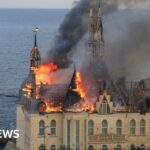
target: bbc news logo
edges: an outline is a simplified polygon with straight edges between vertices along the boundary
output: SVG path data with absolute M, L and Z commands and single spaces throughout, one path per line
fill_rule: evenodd
M 9 139 L 13 138 L 15 139 L 19 138 L 20 134 L 19 135 L 19 130 L 15 129 L 17 130 L 0 130 L 0 139 L 5 138 L 3 139 L 8 139 L 11 138 Z

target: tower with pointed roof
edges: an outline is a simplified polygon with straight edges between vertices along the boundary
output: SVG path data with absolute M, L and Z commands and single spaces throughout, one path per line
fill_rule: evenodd
M 89 46 L 91 49 L 92 56 L 95 58 L 100 58 L 102 57 L 104 52 L 103 53 L 104 49 L 104 45 L 103 30 L 102 16 L 101 9 L 100 0 L 98 0 L 98 9 L 97 14 L 95 14 L 92 7 L 90 8 L 89 21 L 89 27 L 90 39 Z
M 76 67 L 74 67 L 74 72 L 69 86 L 67 94 L 65 100 L 64 105 L 64 109 L 65 109 L 74 104 L 78 102 L 82 99 L 80 95 L 76 90 L 77 89 L 77 85 L 76 81 L 77 75 Z
M 41 57 L 38 49 L 37 42 L 37 33 L 39 29 L 36 27 L 34 30 L 34 35 L 35 33 L 34 38 L 34 47 L 33 47 L 31 52 L 30 55 L 30 66 L 31 70 L 34 68 L 38 67 L 41 63 Z

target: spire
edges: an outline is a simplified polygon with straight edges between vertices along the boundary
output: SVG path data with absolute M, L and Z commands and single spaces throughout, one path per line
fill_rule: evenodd
M 99 2 L 98 6 L 98 10 L 97 23 L 97 31 L 100 31 L 100 39 L 102 43 L 104 43 L 103 32 L 103 28 L 102 15 L 101 8 L 101 4 L 100 0 L 98 0 L 98 4 Z
M 34 30 L 34 47 L 33 47 L 31 52 L 30 55 L 30 64 L 31 70 L 36 67 L 38 67 L 41 63 L 41 58 L 40 54 L 38 50 L 37 43 L 37 33 L 39 30 L 39 29 L 37 26 Z
M 101 17 L 101 5 L 100 0 L 98 0 L 98 16 Z
M 74 64 L 74 70 L 70 84 L 68 90 L 64 103 L 64 109 L 68 108 L 74 104 L 80 101 L 81 99 L 81 97 L 79 93 L 74 90 L 77 88 L 77 83 L 76 82 L 77 74 L 76 67 Z
M 93 14 L 93 10 L 91 7 L 90 11 L 89 20 L 89 25 L 90 39 L 89 46 L 91 49 L 92 54 L 94 58 L 100 58 L 102 57 L 104 52 L 103 53 L 104 48 L 104 44 L 103 31 L 103 24 L 102 20 L 101 5 L 100 0 L 98 0 L 97 4 L 98 8 L 96 15 L 94 12 Z
M 35 34 L 35 38 L 34 43 L 34 47 L 37 47 L 37 42 L 36 31 Z
M 37 47 L 37 33 L 39 30 L 38 26 L 37 28 L 36 26 L 34 30 L 35 35 L 34 42 L 34 47 Z

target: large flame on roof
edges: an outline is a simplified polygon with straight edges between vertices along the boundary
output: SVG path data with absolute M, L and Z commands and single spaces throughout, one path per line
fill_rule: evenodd
M 56 107 L 53 106 L 53 103 L 49 103 L 45 102 L 46 108 L 45 112 L 49 113 L 50 112 L 62 112 L 62 105 L 60 105 Z
M 33 70 L 35 74 L 35 81 L 36 88 L 35 86 L 36 95 L 35 95 L 37 100 L 41 100 L 43 101 L 43 105 L 40 105 L 39 110 L 41 113 L 42 111 L 47 113 L 54 112 L 62 112 L 63 110 L 63 103 L 59 101 L 58 102 L 58 103 L 52 99 L 49 101 L 45 99 L 41 99 L 40 92 L 40 86 L 49 84 L 47 85 L 55 84 L 55 80 L 56 81 L 51 75 L 52 75 L 52 72 L 54 72 L 58 70 L 58 66 L 57 65 L 53 63 L 48 63 L 50 64 L 43 64 L 36 68 L 33 68 Z M 80 102 L 77 103 L 72 106 L 71 109 L 67 109 L 66 111 L 79 112 L 87 111 L 92 112 L 94 111 L 94 104 L 87 101 L 86 91 L 83 84 L 83 79 L 80 72 L 78 71 L 77 70 L 75 78 L 76 88 L 74 89 L 73 90 L 79 94 L 81 98 Z M 25 95 L 28 99 L 33 98 L 33 93 L 34 83 L 26 83 L 23 89 L 21 89 L 25 92 L 24 97 Z
M 45 64 L 41 65 L 37 68 L 35 70 L 36 80 L 36 84 L 39 85 L 42 83 L 43 84 L 52 84 L 53 81 L 52 80 L 50 77 L 50 73 L 57 70 L 58 68 L 58 66 L 57 65 L 53 63 L 48 63 L 50 64 Z
M 78 92 L 82 99 L 85 99 L 86 96 L 83 84 L 80 72 L 78 71 L 76 74 L 76 82 L 77 88 L 73 90 L 77 92 Z

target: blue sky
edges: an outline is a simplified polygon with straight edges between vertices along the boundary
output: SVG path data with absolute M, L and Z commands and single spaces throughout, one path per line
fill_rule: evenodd
M 73 2 L 76 0 L 0 0 L 0 8 L 70 8 L 73 6 Z

